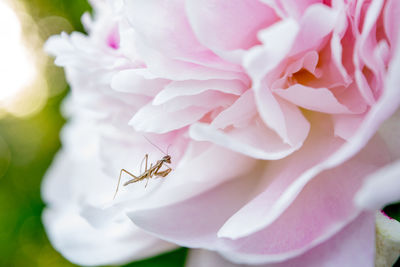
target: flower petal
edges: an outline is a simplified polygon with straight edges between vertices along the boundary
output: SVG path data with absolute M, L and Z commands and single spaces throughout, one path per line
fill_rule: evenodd
M 135 69 L 129 69 L 127 70 L 123 70 L 114 75 L 112 79 L 111 84 L 112 89 L 117 91 L 149 96 L 154 96 L 170 82 L 168 80 L 160 79 L 152 79 L 144 76 L 139 72 Z
M 69 211 L 65 208 L 64 211 L 50 209 L 44 210 L 43 219 L 50 240 L 55 248 L 71 261 L 80 265 L 109 265 L 122 264 L 156 255 L 165 251 L 174 249 L 176 245 L 162 241 L 148 234 L 136 227 L 129 221 L 114 223 L 105 228 L 96 229 L 74 211 Z
M 139 110 L 132 118 L 128 123 L 137 131 L 159 133 L 166 133 L 186 126 L 197 121 L 205 115 L 209 110 L 209 109 L 202 107 L 198 107 L 194 106 L 170 112 L 166 112 L 165 108 L 161 105 L 157 106 L 151 105 L 153 104 L 148 104 Z
M 374 210 L 382 208 L 387 204 L 400 201 L 400 181 L 399 177 L 400 171 L 400 160 L 385 167 L 371 175 L 360 190 L 355 199 L 356 203 L 361 207 L 365 209 L 369 209 Z
M 255 94 L 257 107 L 261 117 L 267 126 L 276 132 L 282 139 L 286 143 L 296 148 L 299 148 L 307 137 L 310 128 L 310 124 L 303 115 L 299 108 L 283 99 L 276 97 L 270 92 L 269 88 L 263 87 L 265 88 L 255 88 Z
M 300 107 L 315 111 L 333 114 L 344 114 L 353 113 L 347 107 L 339 102 L 331 92 L 331 91 L 326 88 L 313 88 L 299 84 L 297 84 L 285 89 L 276 89 L 272 91 L 281 97 L 286 100 Z
M 133 225 L 130 221 L 123 217 L 105 218 L 105 222 L 95 225 L 90 224 L 81 213 L 85 203 L 102 203 L 106 199 L 111 199 L 110 188 L 114 187 L 114 182 L 101 172 L 98 165 L 94 164 L 95 160 L 83 160 L 79 157 L 73 158 L 69 152 L 62 152 L 56 158 L 44 181 L 42 192 L 43 197 L 48 204 L 43 214 L 43 220 L 48 236 L 54 247 L 72 262 L 82 265 L 96 265 L 123 264 L 136 259 L 145 258 L 176 247 L 174 245 L 160 240 L 146 233 Z M 95 183 L 96 189 L 92 188 Z
M 277 237 L 282 243 L 284 239 L 290 238 L 285 246 L 295 246 L 296 241 L 300 234 L 291 233 L 291 230 L 303 232 L 307 232 L 307 237 L 302 237 L 302 242 L 309 242 L 305 240 L 311 238 L 319 228 L 328 228 L 333 224 L 348 220 L 358 210 L 350 204 L 366 175 L 372 172 L 389 161 L 386 149 L 379 148 L 383 143 L 376 140 L 356 156 L 347 162 L 336 168 L 322 172 L 306 184 L 304 180 L 304 176 L 299 174 L 307 168 L 306 162 L 312 166 L 317 165 L 320 158 L 327 157 L 322 153 L 315 153 L 312 149 L 293 155 L 289 161 L 277 166 L 271 164 L 264 175 L 268 185 L 264 191 L 247 204 L 228 220 L 218 233 L 220 237 L 238 239 L 249 235 L 261 230 L 265 235 L 268 231 L 268 240 Z M 275 234 L 277 229 L 288 229 L 284 232 L 289 236 L 284 238 L 282 234 Z M 306 217 L 300 222 L 292 219 L 297 216 Z M 330 203 L 335 203 L 335 209 L 326 208 Z M 301 157 L 302 163 L 299 167 L 296 163 Z M 278 249 L 279 245 L 274 242 L 274 249 Z M 308 230 L 311 221 L 314 228 Z M 242 227 L 245 220 L 247 227 Z M 304 186 L 299 187 L 302 180 Z M 302 207 L 308 207 L 307 211 Z M 318 144 L 314 144 L 317 149 Z M 324 195 L 319 196 L 319 192 Z M 335 199 L 338 195 L 340 199 Z M 293 223 L 297 225 L 288 225 Z
M 256 207 L 240 210 L 241 215 L 233 220 L 229 219 L 233 211 L 239 210 L 242 205 L 254 194 L 254 185 L 263 188 L 265 181 L 256 180 L 250 183 L 245 179 L 236 179 L 182 202 L 150 209 L 133 210 L 127 214 L 138 226 L 164 239 L 189 247 L 200 247 L 207 246 L 210 250 L 231 251 L 243 262 L 258 264 L 269 262 L 281 261 L 298 255 L 328 239 L 353 219 L 358 210 L 352 203 L 355 192 L 359 189 L 366 173 L 371 172 L 386 162 L 385 152 L 379 152 L 382 143 L 375 139 L 369 146 L 355 157 L 339 167 L 323 172 L 311 180 L 304 181 L 307 175 L 298 179 L 290 186 L 284 186 L 286 190 L 275 204 L 279 212 L 267 228 L 264 222 L 271 220 L 253 212 L 265 211 L 269 212 L 269 207 L 261 200 L 256 198 L 262 207 Z M 232 222 L 231 227 L 225 234 L 229 232 L 229 239 L 216 236 L 220 227 Z M 266 187 L 271 189 L 265 196 L 274 192 L 272 183 L 276 181 L 280 183 L 284 180 L 280 177 Z M 256 174 L 247 174 L 246 177 L 260 177 L 262 169 Z M 226 197 L 233 194 L 238 197 L 227 201 Z M 167 222 L 160 219 L 166 217 L 175 219 Z M 238 238 L 238 232 L 243 237 L 234 240 L 230 238 Z M 305 217 L 300 223 L 296 218 Z M 239 227 L 234 227 L 238 222 L 242 222 Z M 218 209 L 223 204 L 224 210 Z M 259 240 L 270 240 L 263 243 Z M 246 217 L 244 225 L 242 219 Z M 302 236 L 298 233 L 307 233 Z M 283 163 L 284 167 L 290 166 Z
M 186 0 L 186 9 L 189 21 L 197 37 L 203 45 L 217 51 L 224 50 L 247 49 L 259 43 L 257 39 L 257 32 L 261 29 L 265 28 L 277 20 L 277 18 L 272 9 L 258 1 L 246 0 L 231 0 L 228 5 L 224 0 L 206 0 L 202 1 L 192 0 Z M 210 31 L 211 27 L 214 30 Z
M 235 80 L 211 80 L 202 81 L 196 80 L 176 81 L 172 82 L 165 87 L 159 94 L 154 97 L 153 104 L 158 105 L 166 102 L 176 97 L 184 96 L 189 95 L 197 95 L 207 90 L 213 90 L 221 92 L 230 94 L 241 95 L 245 91 L 246 87 L 241 81 Z
M 347 266 L 359 266 L 372 267 L 374 266 L 375 246 L 374 238 L 375 232 L 374 221 L 374 215 L 370 213 L 365 213 L 360 215 L 343 229 L 328 240 L 303 254 L 293 259 L 280 263 L 264 265 L 267 267 L 318 267 L 322 266 L 326 267 Z M 224 256 L 235 262 L 235 255 L 224 253 Z
M 248 90 L 243 94 L 230 106 L 217 115 L 210 125 L 198 123 L 194 124 L 190 127 L 189 134 L 194 140 L 203 141 L 209 141 L 227 148 L 254 158 L 267 159 L 278 159 L 286 156 L 297 149 L 283 143 L 278 135 L 270 129 L 266 127 L 257 114 L 254 102 L 254 94 L 252 90 Z
M 243 63 L 249 74 L 257 83 L 260 83 L 264 75 L 266 74 L 280 63 L 289 52 L 291 48 L 299 30 L 299 26 L 298 23 L 291 19 L 287 19 L 276 23 L 266 29 L 259 32 L 259 37 L 263 44 L 259 46 L 256 46 L 249 50 L 247 54 L 245 55 Z
M 213 143 L 254 158 L 268 160 L 274 160 L 283 158 L 295 151 L 296 149 L 282 142 L 278 136 L 271 130 L 264 126 L 262 122 L 259 120 L 254 124 L 250 124 L 248 127 L 240 129 L 235 128 L 226 132 L 224 132 L 206 124 L 200 123 L 192 124 L 190 128 L 189 134 L 192 139 L 199 141 L 209 141 Z
M 301 255 L 291 260 L 274 264 L 256 265 L 260 267 L 318 267 L 322 266 L 326 267 L 347 266 L 373 266 L 374 248 L 374 215 L 365 213 L 361 215 L 330 239 Z M 200 266 L 217 267 L 221 266 L 230 267 L 248 267 L 249 265 L 236 264 L 224 258 L 215 252 L 197 249 L 190 249 L 185 267 L 202 267 Z M 235 256 L 228 253 L 222 253 L 227 258 L 235 261 Z M 383 266 L 389 266 L 389 263 Z

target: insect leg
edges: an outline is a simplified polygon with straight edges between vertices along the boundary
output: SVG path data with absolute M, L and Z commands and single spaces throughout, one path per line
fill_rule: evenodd
M 149 179 L 150 178 L 154 175 L 152 173 L 152 169 L 153 167 L 151 163 L 149 170 L 149 171 L 146 176 L 146 182 L 145 187 L 146 189 Z
M 145 173 L 147 170 L 147 166 L 148 158 L 148 154 L 145 154 L 145 156 L 142 160 L 140 166 L 140 173 L 142 173 L 142 169 L 143 161 L 145 161 Z
M 117 187 L 113 198 L 114 200 L 118 191 L 121 178 L 122 174 L 122 172 L 124 172 L 135 178 L 137 178 L 137 177 L 124 169 L 121 169 L 119 177 Z
M 164 177 L 165 177 L 172 171 L 172 167 L 171 169 L 167 164 L 164 163 L 164 166 L 168 168 L 167 169 L 163 171 L 159 171 L 159 170 L 163 164 L 160 165 L 159 168 L 158 167 L 154 173 L 155 176 Z
M 166 177 L 172 170 L 173 169 L 170 168 L 166 169 L 166 170 L 155 173 L 154 175 L 160 177 Z
M 124 169 L 122 169 L 121 172 L 123 171 L 129 175 L 133 177 L 133 179 L 129 180 L 123 184 L 125 186 L 131 183 L 133 183 L 139 180 L 140 180 L 140 176 L 138 177 L 129 172 Z

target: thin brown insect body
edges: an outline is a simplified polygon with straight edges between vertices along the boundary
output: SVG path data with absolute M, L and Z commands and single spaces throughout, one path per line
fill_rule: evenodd
M 166 177 L 172 170 L 167 164 L 167 163 L 171 163 L 171 156 L 165 153 L 159 148 L 151 142 L 145 137 L 148 141 L 162 152 L 166 155 L 165 156 L 156 162 L 154 165 L 151 163 L 149 168 L 147 168 L 148 162 L 148 154 L 146 154 L 144 158 L 145 162 L 145 171 L 141 174 L 138 176 L 136 176 L 128 171 L 124 169 L 121 169 L 115 194 L 114 195 L 113 200 L 117 194 L 122 174 L 124 172 L 134 178 L 130 180 L 129 180 L 122 185 L 127 186 L 128 184 L 135 183 L 142 180 L 147 179 L 147 181 L 145 187 L 147 186 L 148 180 L 149 179 L 155 177 Z M 168 169 L 161 171 L 160 170 L 162 166 L 164 166 Z M 142 162 L 143 164 L 143 159 Z

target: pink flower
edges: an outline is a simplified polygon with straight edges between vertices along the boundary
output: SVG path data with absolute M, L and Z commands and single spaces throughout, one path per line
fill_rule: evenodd
M 47 44 L 47 50 L 56 56 L 56 64 L 64 66 L 72 89 L 72 99 L 66 106 L 72 120 L 63 132 L 64 148 L 57 157 L 43 184 L 43 196 L 48 205 L 43 217 L 49 236 L 56 248 L 72 261 L 82 264 L 113 264 L 153 255 L 178 245 L 216 251 L 232 262 L 251 264 L 274 264 L 269 266 L 374 266 L 374 210 L 400 198 L 400 186 L 395 187 L 398 164 L 373 173 L 400 158 L 398 135 L 400 129 L 398 115 L 393 115 L 400 105 L 400 48 L 396 18 L 400 10 L 400 4 L 395 0 L 379 1 L 292 1 L 268 0 L 260 1 L 184 0 L 100 1 L 93 1 L 96 16 L 93 21 L 85 14 L 84 20 L 89 36 L 77 33 L 52 37 Z M 150 179 L 146 188 L 141 182 L 122 187 L 115 200 L 111 200 L 122 167 L 139 176 L 139 166 L 145 154 L 149 154 L 149 165 L 165 156 L 142 136 L 170 153 L 172 172 L 164 178 Z M 371 191 L 371 184 L 381 190 Z M 132 177 L 123 176 L 124 182 Z

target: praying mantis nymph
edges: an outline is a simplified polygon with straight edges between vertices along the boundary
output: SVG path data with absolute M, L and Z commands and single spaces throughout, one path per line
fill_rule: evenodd
M 149 142 L 157 148 L 163 153 L 166 155 L 161 158 L 161 159 L 157 161 L 154 165 L 151 163 L 149 168 L 147 168 L 148 162 L 148 154 L 144 154 L 146 155 L 142 161 L 142 164 L 144 159 L 145 161 L 145 168 L 144 172 L 137 176 L 124 169 L 121 169 L 116 190 L 113 198 L 114 200 L 116 196 L 118 191 L 121 178 L 123 172 L 124 172 L 134 178 L 130 180 L 129 180 L 122 185 L 127 186 L 128 184 L 135 183 L 142 180 L 147 179 L 147 181 L 145 187 L 147 187 L 148 180 L 151 178 L 156 177 L 166 177 L 172 170 L 167 164 L 167 163 L 171 164 L 171 157 L 172 156 L 168 155 L 168 149 L 166 154 L 157 146 L 145 137 Z M 167 169 L 161 171 L 161 166 L 165 166 Z

